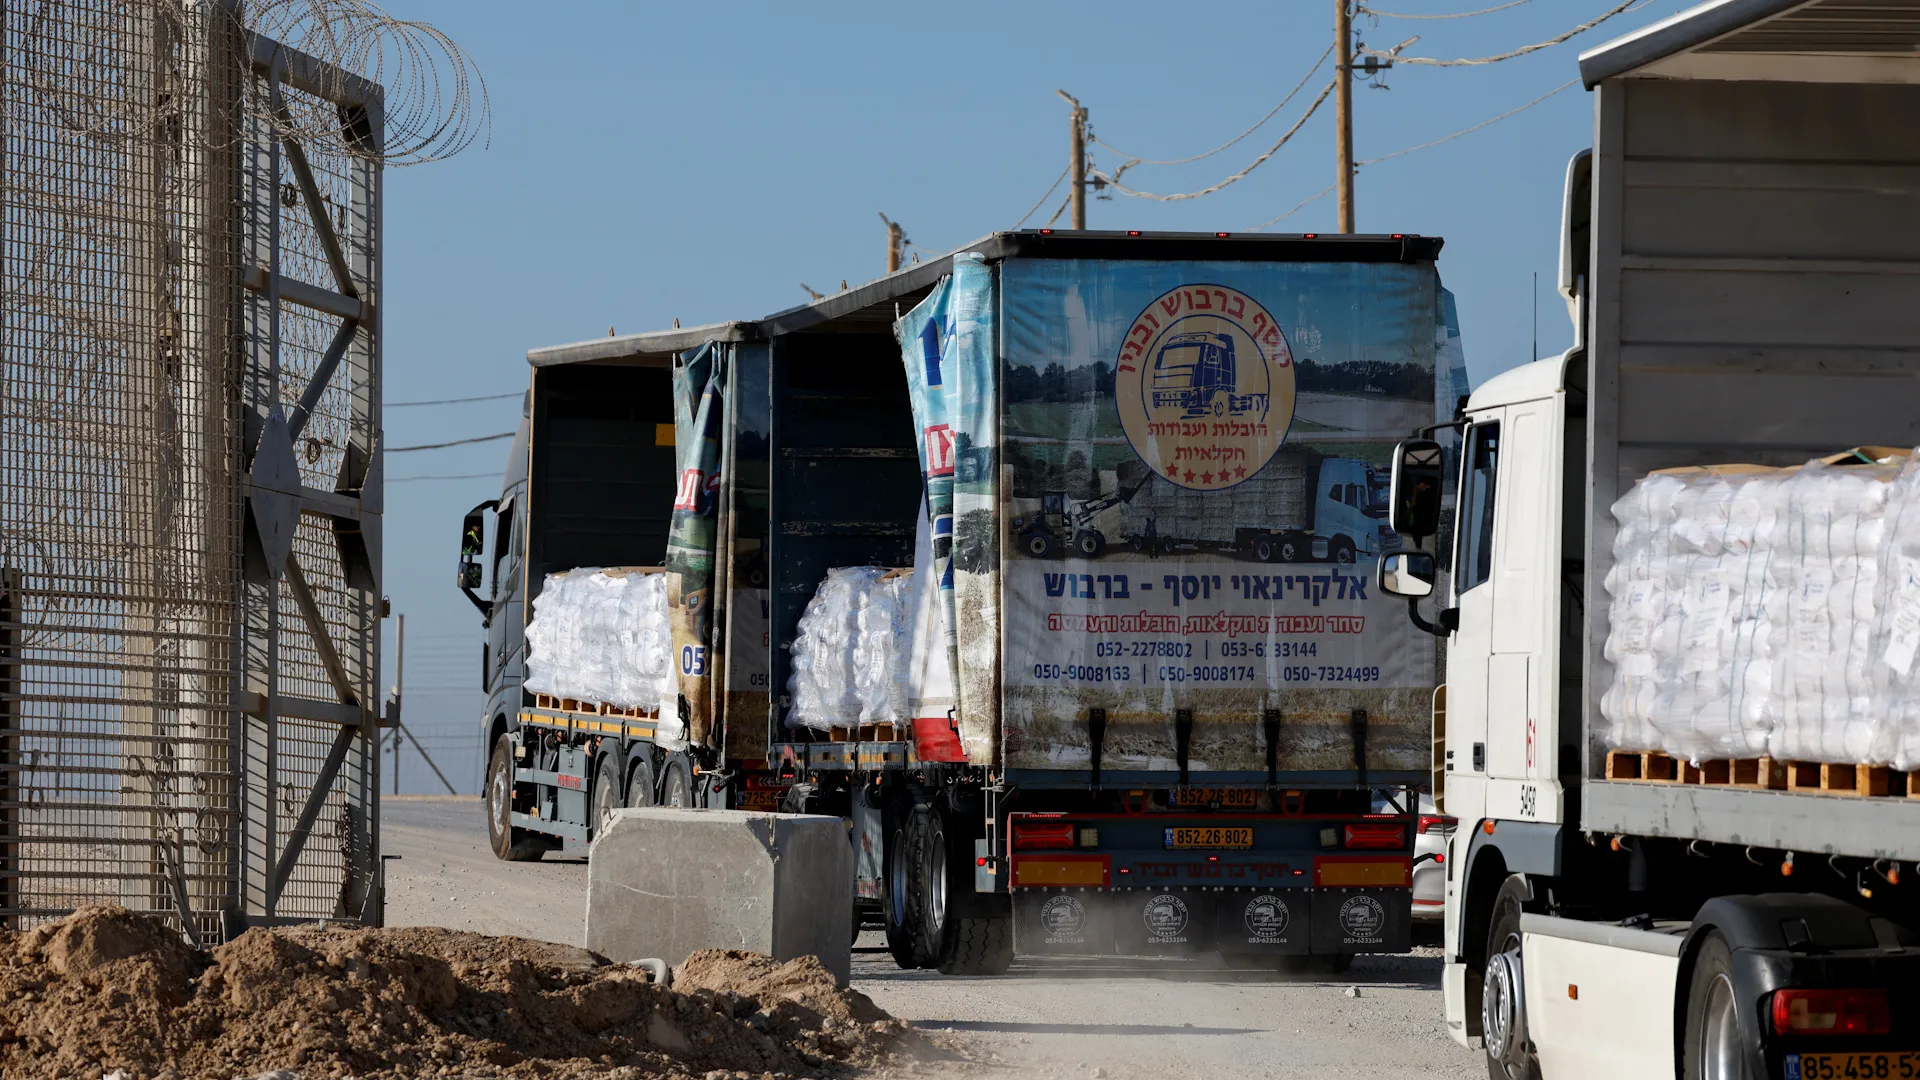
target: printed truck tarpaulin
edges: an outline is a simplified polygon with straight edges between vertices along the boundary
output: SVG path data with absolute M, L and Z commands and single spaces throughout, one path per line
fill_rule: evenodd
M 948 722 L 947 710 L 952 708 L 962 750 L 969 761 L 982 765 L 993 761 L 999 718 L 999 609 L 997 505 L 995 362 L 996 339 L 994 274 L 984 260 L 962 255 L 928 298 L 894 324 L 902 351 L 916 427 L 921 434 L 920 453 L 930 527 L 932 564 L 918 569 L 936 575 L 947 644 L 948 665 L 958 701 L 944 701 L 930 695 L 915 705 L 916 729 Z
M 1009 550 L 1001 570 L 1005 626 L 1004 763 L 1013 768 L 1084 769 L 1090 765 L 1089 708 L 1105 708 L 1102 770 L 1172 770 L 1178 767 L 1177 714 L 1191 712 L 1186 764 L 1192 771 L 1266 771 L 1265 719 L 1279 717 L 1275 764 L 1280 771 L 1427 768 L 1437 643 L 1411 625 L 1402 602 L 1379 595 L 1373 581 L 1377 557 L 1399 545 L 1385 520 L 1391 447 L 1453 405 L 1459 334 L 1445 325 L 1451 308 L 1431 265 L 1009 260 L 1002 268 L 1005 517 Z
M 712 655 L 713 591 L 718 493 L 720 485 L 721 445 L 719 437 L 723 406 L 725 346 L 709 343 L 677 357 L 673 371 L 676 461 L 678 476 L 666 553 L 665 569 L 680 715 L 686 726 L 685 738 L 694 745 L 709 744 L 714 711 L 712 688 L 716 657 Z

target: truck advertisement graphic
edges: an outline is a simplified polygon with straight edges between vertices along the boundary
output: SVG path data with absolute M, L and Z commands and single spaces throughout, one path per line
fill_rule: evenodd
M 1175 770 L 1183 741 L 1190 769 L 1265 771 L 1264 723 L 1279 717 L 1278 769 L 1352 769 L 1357 731 L 1370 769 L 1425 767 L 1436 650 L 1372 584 L 1373 562 L 1398 544 L 1386 521 L 1388 460 L 1395 441 L 1449 408 L 1458 350 L 1442 312 L 1452 307 L 1430 266 L 1349 264 L 1116 263 L 1019 260 L 1003 266 L 1004 366 L 1003 490 L 1009 544 L 1002 564 L 1005 629 L 1004 748 L 1009 766 L 1069 768 L 1091 755 L 1085 717 L 1090 707 L 1105 709 L 1104 768 Z

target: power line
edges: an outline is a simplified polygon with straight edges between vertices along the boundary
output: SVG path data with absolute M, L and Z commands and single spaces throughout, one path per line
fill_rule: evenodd
M 1169 194 L 1159 194 L 1135 190 L 1119 183 L 1111 176 L 1095 173 L 1101 179 L 1126 195 L 1158 201 L 1177 201 L 1197 198 L 1214 193 L 1244 178 L 1268 160 L 1292 138 L 1333 92 L 1340 76 L 1327 83 L 1302 116 L 1269 149 L 1240 171 L 1207 188 L 1192 192 Z
M 1502 54 L 1484 57 L 1445 60 L 1425 57 L 1401 57 L 1400 51 L 1418 40 L 1417 35 L 1385 52 L 1368 49 L 1362 50 L 1362 55 L 1391 60 L 1398 64 L 1447 67 L 1484 65 L 1515 58 L 1560 44 L 1619 15 L 1645 6 L 1654 0 L 1627 0 L 1597 17 L 1553 38 L 1518 48 Z
M 1053 183 L 1034 205 L 1015 223 L 1014 228 L 1018 229 L 1036 212 L 1053 193 L 1068 174 L 1071 169 L 1071 163 L 1068 167 L 1064 167 Z
M 392 408 L 447 405 L 503 400 L 524 397 L 524 390 L 509 393 L 448 399 L 426 400 L 402 402 L 386 402 L 383 407 Z
M 441 475 L 426 475 L 388 478 L 385 482 L 389 484 L 410 482 L 463 480 L 483 478 L 497 479 L 500 475 L 497 471 L 488 473 Z
M 1409 14 L 1385 12 L 1363 7 L 1356 8 L 1356 14 L 1376 16 L 1382 18 L 1416 20 L 1446 20 L 1481 16 L 1509 9 L 1530 2 L 1530 0 L 1511 0 L 1497 6 L 1476 11 L 1445 14 Z
M 1567 82 L 1525 104 L 1486 120 L 1437 139 L 1357 163 L 1363 166 L 1377 163 L 1441 144 L 1474 132 L 1533 107 L 1564 91 L 1580 81 L 1576 79 Z
M 1116 177 L 1131 165 L 1176 165 L 1201 160 L 1219 153 L 1235 145 L 1262 127 L 1289 104 L 1300 90 L 1323 65 L 1333 51 L 1331 43 L 1313 66 L 1287 95 L 1255 124 L 1224 144 L 1200 154 L 1184 158 L 1167 160 L 1147 159 L 1121 151 L 1095 136 L 1090 140 L 1127 160 L 1115 173 Z
M 1335 185 L 1330 185 L 1317 193 L 1302 200 L 1291 208 L 1279 215 L 1251 228 L 1246 231 L 1258 232 L 1290 216 L 1299 210 L 1334 191 Z
M 436 449 L 457 446 L 496 441 L 503 439 L 513 438 L 517 432 L 510 431 L 491 435 L 431 444 L 424 444 L 386 449 L 386 453 L 397 453 Z

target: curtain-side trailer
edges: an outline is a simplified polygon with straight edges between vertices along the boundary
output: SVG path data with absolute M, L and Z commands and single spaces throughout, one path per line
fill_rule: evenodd
M 1264 521 L 1254 478 L 1299 456 L 1361 463 L 1338 497 L 1362 528 L 1382 523 L 1364 470 L 1384 467 L 1409 418 L 1444 419 L 1465 387 L 1457 328 L 1434 266 L 1439 240 L 1414 236 L 1292 237 L 1040 232 L 1002 234 L 856 289 L 759 320 L 535 349 L 529 410 L 499 505 L 490 616 L 489 810 L 503 858 L 590 841 L 599 808 L 653 801 L 721 807 L 778 806 L 847 818 L 856 852 L 856 905 L 883 926 L 897 962 L 955 972 L 996 972 L 1021 953 L 1226 954 L 1238 964 L 1343 968 L 1353 954 L 1408 948 L 1416 789 L 1427 782 L 1435 647 L 1371 589 L 1374 547 L 1347 553 L 1357 565 L 1269 566 L 1252 550 L 1166 550 L 1116 543 L 1034 552 L 1015 524 L 1054 497 L 1057 530 L 1117 490 L 1182 497 L 1214 525 Z M 657 713 L 522 694 L 526 631 L 544 575 L 594 566 L 666 568 L 686 745 L 661 746 Z M 951 644 L 927 652 L 941 675 L 915 681 L 907 711 L 883 717 L 801 715 L 788 693 L 802 617 L 831 569 L 853 566 L 910 568 Z M 1155 358 L 1205 346 L 1218 352 L 1203 372 L 1155 373 Z M 682 641 L 691 597 L 707 620 Z

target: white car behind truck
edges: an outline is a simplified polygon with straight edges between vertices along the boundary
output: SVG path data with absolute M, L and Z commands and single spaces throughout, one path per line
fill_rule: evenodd
M 1576 345 L 1564 355 L 1501 374 L 1475 391 L 1463 410 L 1452 550 L 1436 558 L 1441 448 L 1417 437 L 1397 451 L 1391 517 L 1408 548 L 1381 561 L 1380 591 L 1412 599 L 1415 621 L 1448 638 L 1442 811 L 1461 821 L 1446 856 L 1445 1021 L 1457 1041 L 1481 1040 L 1492 1077 L 1916 1077 L 1920 1068 L 1920 776 L 1871 761 L 1682 760 L 1609 748 L 1600 702 L 1610 682 L 1608 573 L 1614 562 L 1614 502 L 1652 471 L 1730 463 L 1794 465 L 1842 447 L 1920 445 L 1920 26 L 1920 1 L 1715 0 L 1583 55 L 1582 76 L 1596 98 L 1595 148 L 1570 167 L 1560 283 L 1576 322 Z M 1435 595 L 1436 562 L 1451 560 L 1443 595 Z

